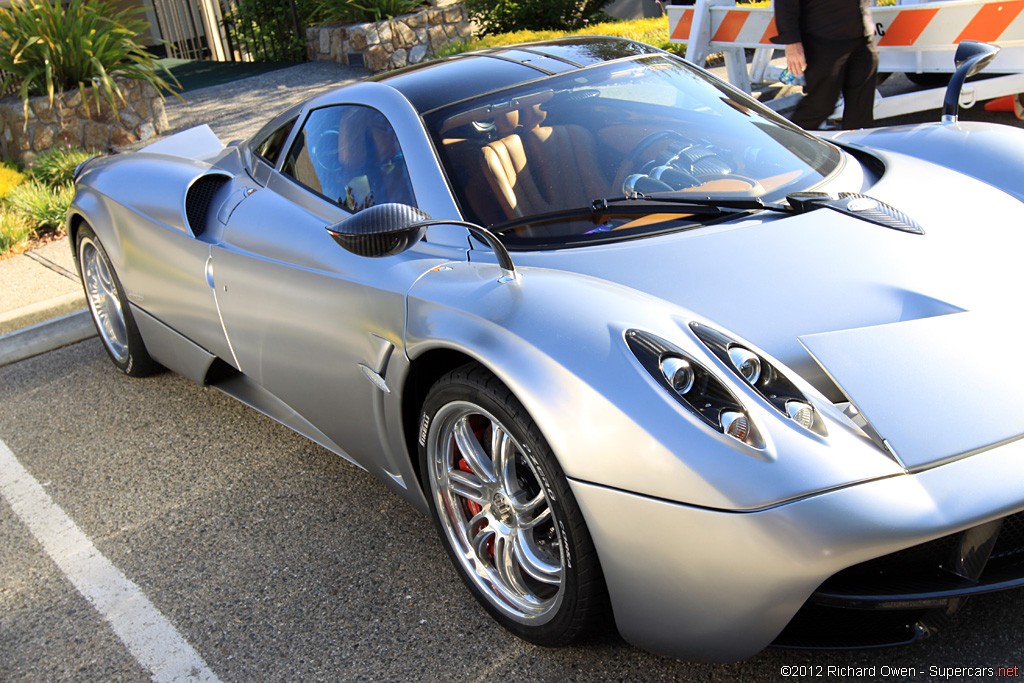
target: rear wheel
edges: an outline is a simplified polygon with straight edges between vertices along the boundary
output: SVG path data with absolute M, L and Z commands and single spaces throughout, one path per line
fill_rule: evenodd
M 531 418 L 507 388 L 483 368 L 471 364 L 443 376 L 428 393 L 421 421 L 425 435 L 420 446 L 421 467 L 433 517 L 448 552 L 463 581 L 486 610 L 507 629 L 526 640 L 549 647 L 570 643 L 602 624 L 607 613 L 607 599 L 599 562 L 581 513 L 557 461 Z
M 77 249 L 83 284 L 90 311 L 99 336 L 112 362 L 127 375 L 136 377 L 148 375 L 155 369 L 155 363 L 147 352 L 132 315 L 122 288 L 106 253 L 89 224 L 83 224 L 80 228 L 77 239 Z

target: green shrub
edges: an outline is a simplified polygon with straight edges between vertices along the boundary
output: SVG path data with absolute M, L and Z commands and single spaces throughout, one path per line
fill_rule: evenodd
M 572 32 L 556 31 L 519 31 L 484 37 L 464 42 L 455 42 L 444 46 L 437 51 L 438 58 L 473 50 L 529 42 L 579 35 L 599 35 L 621 37 L 644 43 L 682 55 L 685 51 L 685 44 L 669 42 L 668 26 L 665 18 L 650 18 L 631 21 L 600 23 Z
M 29 169 L 34 179 L 41 181 L 51 186 L 58 186 L 72 183 L 75 168 L 80 164 L 96 154 L 77 148 L 64 149 L 60 148 L 54 148 L 40 153 L 33 162 L 29 163 Z
M 375 22 L 412 12 L 424 3 L 420 0 L 321 0 L 316 6 L 316 18 L 323 23 L 348 23 Z
M 580 29 L 588 23 L 610 19 L 601 11 L 612 0 L 465 0 L 465 5 L 470 15 L 480 25 L 480 35 L 484 36 L 519 31 L 540 31 L 547 30 L 568 31 Z
M 12 251 L 17 251 L 26 243 L 33 233 L 33 228 L 24 217 L 14 212 L 0 210 L 0 255 L 6 254 Z
M 137 8 L 118 11 L 105 0 L 71 0 L 66 6 L 59 0 L 25 0 L 15 0 L 9 10 L 0 10 L 0 68 L 5 74 L 0 90 L 4 91 L 13 84 L 19 84 L 19 94 L 27 110 L 29 96 L 48 95 L 51 107 L 56 94 L 78 88 L 89 111 L 88 92 L 92 93 L 97 110 L 103 97 L 116 113 L 118 100 L 125 101 L 114 79 L 118 77 L 143 81 L 159 89 L 169 90 L 170 86 L 156 70 L 161 69 L 174 81 L 170 73 L 134 38 L 148 28 L 147 22 L 133 17 L 145 9 Z
M 73 185 L 61 185 L 53 187 L 41 182 L 34 180 L 13 188 L 5 199 L 9 208 L 26 219 L 29 225 L 39 233 L 55 232 L 62 229 L 74 192 Z
M 25 182 L 27 178 L 25 174 L 5 164 L 0 165 L 0 199 L 5 198 L 13 188 Z

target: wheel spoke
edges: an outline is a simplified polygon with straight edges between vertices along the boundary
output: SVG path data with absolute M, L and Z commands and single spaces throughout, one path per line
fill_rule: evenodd
M 526 499 L 526 492 L 522 491 L 509 499 L 517 515 L 521 518 L 529 518 L 535 514 L 538 508 L 542 505 L 546 505 L 546 498 L 542 489 L 531 499 Z
M 488 545 L 489 540 L 496 538 L 494 530 L 487 527 L 483 527 L 474 534 L 471 526 L 466 530 L 471 536 L 469 540 L 477 561 L 486 565 L 490 564 L 491 560 Z
M 533 516 L 525 515 L 519 518 L 519 528 L 526 530 L 533 529 L 551 519 L 551 512 L 550 507 L 547 506 L 540 510 Z
M 104 294 L 113 299 L 116 298 L 116 289 L 114 285 L 109 271 L 105 264 L 100 260 L 97 265 L 97 281 Z
M 515 558 L 523 572 L 537 581 L 552 585 L 559 585 L 561 581 L 561 566 L 551 564 L 542 559 L 522 532 L 515 532 L 512 538 L 512 547 Z
M 518 495 L 510 498 L 510 502 L 516 514 L 519 528 L 524 529 L 533 529 L 551 518 L 551 511 L 542 489 L 532 499 L 526 500 L 524 495 Z
M 511 438 L 497 422 L 491 422 L 491 452 L 497 480 L 507 495 L 511 497 L 518 491 L 519 487 L 515 471 L 517 450 L 515 444 Z
M 506 537 L 496 537 L 494 545 L 494 557 L 495 567 L 502 584 L 518 600 L 531 600 L 532 594 L 524 587 L 519 571 L 514 546 L 512 540 Z
M 472 529 L 476 528 L 478 524 L 488 520 L 486 508 L 482 510 L 478 512 L 468 521 L 466 525 L 468 529 Z
M 453 434 L 458 448 L 462 456 L 479 479 L 483 482 L 496 482 L 494 467 L 475 435 L 467 417 L 463 417 L 454 425 Z
M 448 474 L 448 488 L 455 494 L 482 505 L 488 502 L 483 491 L 484 485 L 475 474 L 454 469 L 449 469 Z

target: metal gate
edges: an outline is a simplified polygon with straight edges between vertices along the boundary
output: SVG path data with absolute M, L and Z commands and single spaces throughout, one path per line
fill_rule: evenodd
M 170 58 L 244 62 L 265 61 L 298 61 L 306 58 L 305 35 L 299 20 L 294 0 L 151 0 L 157 27 Z

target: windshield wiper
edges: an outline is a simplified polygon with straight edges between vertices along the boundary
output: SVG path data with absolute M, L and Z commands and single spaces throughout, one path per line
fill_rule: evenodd
M 668 203 L 682 206 L 695 207 L 709 207 L 722 210 L 763 210 L 787 213 L 791 213 L 792 209 L 788 207 L 766 204 L 759 198 L 718 198 L 711 196 L 690 196 L 682 197 L 675 194 L 668 196 L 664 193 L 652 193 L 646 194 L 638 192 L 630 195 L 593 200 L 593 208 L 595 212 L 606 209 L 610 204 L 626 202 L 643 201 L 653 203 Z
M 704 217 L 712 217 L 753 210 L 790 211 L 784 208 L 764 205 L 759 199 L 716 199 L 708 197 L 683 198 L 639 195 L 635 197 L 624 196 L 598 199 L 594 200 L 589 207 L 582 207 L 538 214 L 516 218 L 489 226 L 489 230 L 496 234 L 504 233 L 526 224 L 546 222 L 554 220 L 576 218 L 589 215 L 596 216 L 612 211 L 619 214 L 632 215 L 642 215 L 660 212 L 653 208 L 657 205 L 672 205 L 672 213 L 696 215 Z

